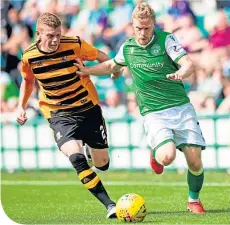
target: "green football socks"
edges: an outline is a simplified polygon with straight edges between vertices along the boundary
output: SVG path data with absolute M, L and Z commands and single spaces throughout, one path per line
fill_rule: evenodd
M 189 200 L 198 200 L 199 198 L 199 193 L 202 188 L 203 183 L 204 179 L 204 174 L 203 167 L 201 170 L 197 172 L 189 170 L 188 171 L 187 176 L 187 180 L 189 188 Z

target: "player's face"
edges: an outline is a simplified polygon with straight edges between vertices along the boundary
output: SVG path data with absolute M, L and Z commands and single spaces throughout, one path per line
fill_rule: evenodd
M 135 18 L 133 20 L 133 25 L 134 33 L 135 37 L 139 44 L 144 45 L 148 44 L 152 38 L 153 35 L 154 23 L 153 19 L 139 20 Z
M 44 25 L 40 27 L 40 28 L 37 32 L 38 37 L 40 41 L 39 42 L 39 47 L 40 47 L 42 51 L 49 52 L 53 52 L 57 50 L 59 46 L 60 42 L 61 32 L 61 26 L 56 28 L 49 27 L 49 26 Z

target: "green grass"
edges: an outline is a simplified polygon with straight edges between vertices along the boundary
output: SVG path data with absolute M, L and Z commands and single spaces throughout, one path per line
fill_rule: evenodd
M 106 210 L 79 182 L 74 171 L 65 172 L 61 171 L 48 172 L 28 172 L 2 173 L 1 200 L 5 213 L 13 220 L 22 224 L 122 224 L 117 220 L 106 220 Z M 186 175 L 172 172 L 166 172 L 160 176 L 155 175 L 150 172 L 130 172 L 122 171 L 118 172 L 113 172 L 99 173 L 100 177 L 105 184 L 106 188 L 112 199 L 117 200 L 124 194 L 133 192 L 139 194 L 145 198 L 148 214 L 142 224 L 230 224 L 230 174 L 219 172 L 207 172 L 205 178 L 205 184 L 201 194 L 202 201 L 207 211 L 206 215 L 194 215 L 186 211 L 187 199 L 187 188 L 185 184 Z M 123 181 L 127 185 L 121 185 Z M 16 183 L 22 181 L 22 183 Z

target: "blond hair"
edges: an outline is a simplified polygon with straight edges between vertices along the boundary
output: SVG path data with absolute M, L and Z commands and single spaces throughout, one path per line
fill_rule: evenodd
M 153 19 L 153 20 L 155 24 L 155 13 L 151 6 L 147 3 L 139 3 L 141 4 L 137 4 L 137 5 L 133 11 L 132 16 L 132 21 L 135 17 L 138 20 L 142 20 Z
M 38 29 L 39 25 L 46 25 L 53 28 L 57 28 L 57 27 L 61 26 L 61 20 L 54 14 L 48 13 L 44 13 L 38 17 L 37 23 L 37 27 Z

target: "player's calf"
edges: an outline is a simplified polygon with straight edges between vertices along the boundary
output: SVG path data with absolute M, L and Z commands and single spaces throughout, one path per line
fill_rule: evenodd
M 87 189 L 107 208 L 105 209 L 109 210 L 112 204 L 113 207 L 115 204 L 109 197 L 100 179 L 94 171 L 89 166 L 84 155 L 84 154 L 79 153 L 75 153 L 71 155 L 70 155 L 69 159 L 76 171 L 80 180 Z

